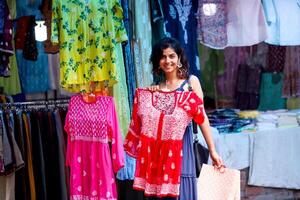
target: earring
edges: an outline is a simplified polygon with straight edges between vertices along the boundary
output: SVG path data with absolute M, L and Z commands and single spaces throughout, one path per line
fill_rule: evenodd
M 183 66 L 181 65 L 183 64 L 179 63 L 177 64 L 178 68 L 181 68 Z

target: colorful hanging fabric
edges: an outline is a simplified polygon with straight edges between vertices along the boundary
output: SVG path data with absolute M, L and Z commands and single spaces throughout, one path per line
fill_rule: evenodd
M 52 7 L 51 39 L 54 44 L 60 43 L 60 76 L 61 86 L 65 89 L 71 92 L 90 91 L 90 83 L 98 84 L 103 84 L 103 81 L 108 81 L 109 86 L 113 86 L 118 81 L 116 77 L 116 58 L 115 45 L 122 42 L 126 41 L 127 37 L 123 22 L 123 14 L 121 6 L 118 0 L 111 0 L 107 1 L 101 0 L 79 0 L 75 1 L 59 0 L 53 0 Z
M 226 26 L 227 22 L 227 6 L 225 0 L 199 0 L 197 15 L 197 26 L 198 40 L 203 44 L 209 47 L 217 49 L 224 49 L 227 45 L 227 30 Z
M 0 76 L 4 76 L 5 77 L 10 76 L 10 72 L 11 68 L 9 62 L 9 57 L 13 55 L 14 51 L 12 43 L 13 35 L 13 25 L 12 20 L 10 14 L 9 8 L 5 0 L 3 1 L 5 2 L 0 2 L 0 5 L 3 9 L 3 27 L 1 32 L 0 33 Z
M 197 20 L 195 16 L 197 12 L 198 6 L 198 1 L 187 0 L 183 1 L 179 0 L 163 0 L 162 2 L 163 12 L 165 19 L 166 35 L 172 37 L 176 38 L 181 44 L 184 49 L 190 65 L 189 72 L 195 76 L 200 77 L 200 64 L 197 46 L 197 31 L 196 26 L 197 28 Z
M 95 103 L 86 103 L 80 95 L 78 95 L 71 98 L 69 105 L 64 128 L 68 134 L 68 142 L 66 160 L 67 165 L 70 166 L 70 199 L 107 199 L 116 200 L 117 196 L 116 183 L 114 175 L 118 170 L 124 166 L 124 152 L 122 144 L 122 139 L 119 127 L 114 101 L 112 97 L 104 96 L 98 96 Z M 111 141 L 111 147 L 110 149 L 109 141 Z

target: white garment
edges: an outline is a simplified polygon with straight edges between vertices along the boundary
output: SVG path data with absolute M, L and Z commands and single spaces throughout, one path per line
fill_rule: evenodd
M 279 128 L 274 130 L 262 131 L 254 134 L 254 137 L 251 137 L 250 148 L 250 166 L 248 184 L 257 186 L 272 187 L 286 188 L 293 189 L 300 189 L 300 150 L 299 146 L 300 142 L 300 127 L 295 128 L 291 128 L 281 129 Z
M 267 24 L 267 30 L 268 36 L 265 42 L 276 45 L 300 45 L 300 0 L 262 0 L 266 16 Z
M 227 28 L 228 46 L 250 46 L 259 43 L 263 41 L 267 38 L 267 34 L 265 18 L 262 5 L 260 0 L 228 0 L 227 3 L 228 21 Z

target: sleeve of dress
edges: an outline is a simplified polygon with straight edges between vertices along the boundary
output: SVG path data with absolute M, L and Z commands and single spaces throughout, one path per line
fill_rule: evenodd
M 131 156 L 135 158 L 137 157 L 138 147 L 138 145 L 140 138 L 141 124 L 137 113 L 139 104 L 138 101 L 138 93 L 136 89 L 134 100 L 132 113 L 132 117 L 128 132 L 125 139 L 124 146 L 126 152 Z
M 127 34 L 126 31 L 123 20 L 123 10 L 121 6 L 121 5 L 118 0 L 116 0 L 112 8 L 112 12 L 113 16 L 112 15 L 114 29 L 110 29 L 112 30 L 115 30 L 115 37 L 117 42 L 124 42 L 128 40 Z
M 118 119 L 115 107 L 114 99 L 112 97 L 111 105 L 110 103 L 110 108 L 108 111 L 108 122 L 110 127 L 109 128 L 109 135 L 111 142 L 111 151 L 113 167 L 114 172 L 117 173 L 120 168 L 124 167 L 125 160 L 124 157 L 124 151 L 121 133 L 118 121 Z
M 58 44 L 59 42 L 59 29 L 60 17 L 62 16 L 59 16 L 59 4 L 60 0 L 53 0 L 52 5 L 52 10 L 51 27 L 51 42 L 55 44 Z
M 201 125 L 204 121 L 205 117 L 204 112 L 204 107 L 203 102 L 201 98 L 197 96 L 197 94 L 193 92 L 189 93 L 184 94 L 189 96 L 185 97 L 185 99 L 183 105 L 182 105 L 185 111 L 186 111 L 190 114 L 191 114 L 195 122 L 199 125 Z
M 66 159 L 66 163 L 64 163 L 68 166 L 70 166 L 70 160 L 72 153 L 71 154 L 72 149 L 70 134 L 70 118 L 69 116 L 72 109 L 71 108 L 71 101 L 72 103 L 71 99 L 70 102 L 68 106 L 68 111 L 66 115 L 64 127 L 65 132 L 66 130 L 67 136 L 67 142 Z

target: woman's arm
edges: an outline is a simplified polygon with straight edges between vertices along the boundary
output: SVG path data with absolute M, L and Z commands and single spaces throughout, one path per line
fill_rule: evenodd
M 223 164 L 221 157 L 217 154 L 213 139 L 210 127 L 209 121 L 204 109 L 203 108 L 204 116 L 204 121 L 200 126 L 202 134 L 207 144 L 210 154 L 211 157 L 213 161 L 213 165 L 216 165 L 217 167 L 221 167 Z M 200 83 L 199 79 L 195 76 L 193 74 L 190 78 L 190 83 L 193 90 L 202 100 L 203 98 L 203 92 Z

